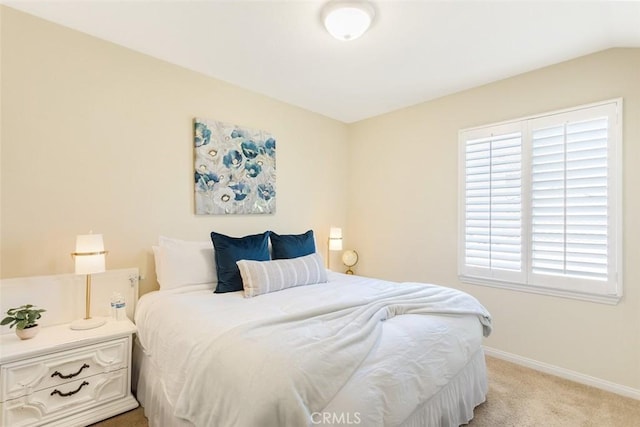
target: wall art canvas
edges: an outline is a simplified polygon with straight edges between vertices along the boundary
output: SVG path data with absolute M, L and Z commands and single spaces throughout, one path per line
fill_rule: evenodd
M 276 200 L 276 140 L 270 133 L 221 122 L 196 118 L 194 122 L 195 180 L 195 214 L 213 215 L 236 214 L 275 214 Z

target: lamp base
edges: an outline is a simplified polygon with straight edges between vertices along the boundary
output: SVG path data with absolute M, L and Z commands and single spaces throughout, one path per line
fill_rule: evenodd
M 75 330 L 84 330 L 96 328 L 101 326 L 106 323 L 106 318 L 90 318 L 88 319 L 78 319 L 74 321 L 70 324 L 70 329 Z

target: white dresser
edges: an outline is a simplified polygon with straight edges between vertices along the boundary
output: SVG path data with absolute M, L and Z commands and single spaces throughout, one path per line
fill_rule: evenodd
M 0 335 L 0 427 L 42 426 L 85 426 L 137 407 L 138 403 L 131 393 L 131 363 L 132 337 L 136 330 L 135 326 L 129 319 L 121 321 L 110 320 L 103 326 L 88 330 L 71 330 L 68 324 L 44 327 L 34 339 L 21 341 L 13 334 Z

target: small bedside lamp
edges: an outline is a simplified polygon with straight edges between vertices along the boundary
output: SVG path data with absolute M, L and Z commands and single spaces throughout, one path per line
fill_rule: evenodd
M 359 257 L 357 252 L 354 250 L 347 250 L 343 253 L 342 258 L 343 263 L 347 268 L 347 269 L 344 274 L 353 275 L 354 273 L 352 267 L 356 265 Z
M 90 312 L 91 286 L 91 274 L 105 272 L 105 257 L 107 252 L 104 249 L 103 236 L 100 234 L 89 234 L 87 235 L 78 235 L 76 242 L 76 251 L 71 254 L 75 261 L 75 274 L 82 274 L 86 275 L 86 299 L 85 318 L 76 320 L 70 324 L 71 329 L 78 330 L 92 329 L 100 326 L 107 322 L 102 318 L 91 318 Z
M 330 251 L 341 251 L 343 247 L 342 244 L 343 244 L 342 229 L 335 227 L 331 227 L 329 236 L 328 241 L 327 264 L 327 268 L 330 269 Z

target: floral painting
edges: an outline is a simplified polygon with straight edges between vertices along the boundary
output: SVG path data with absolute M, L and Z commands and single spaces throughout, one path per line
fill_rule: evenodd
M 194 122 L 195 178 L 195 214 L 268 214 L 275 213 L 276 199 L 276 139 L 267 132 L 215 121 L 196 118 Z

